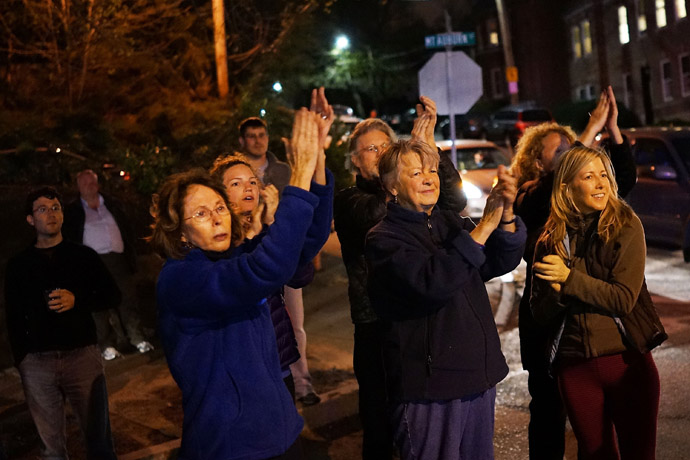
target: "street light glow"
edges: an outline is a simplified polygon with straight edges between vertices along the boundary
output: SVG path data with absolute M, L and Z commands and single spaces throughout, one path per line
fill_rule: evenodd
M 274 91 L 278 93 L 282 92 L 283 88 L 280 82 L 278 81 L 276 81 L 273 85 L 272 87 Z
M 345 35 L 338 35 L 340 36 L 336 37 L 335 44 L 335 49 L 339 52 L 350 48 L 350 43 L 349 38 Z

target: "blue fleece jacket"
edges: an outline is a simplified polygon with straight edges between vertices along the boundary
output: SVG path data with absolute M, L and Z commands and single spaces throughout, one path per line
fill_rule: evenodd
M 159 328 L 171 373 L 182 392 L 184 417 L 182 443 L 178 458 L 207 460 L 262 459 L 282 454 L 293 444 L 301 431 L 303 423 L 282 380 L 274 330 L 265 298 L 279 289 L 291 279 L 300 261 L 312 259 L 328 237 L 332 215 L 333 179 L 329 172 L 327 186 L 312 184 L 311 193 L 294 187 L 286 187 L 275 216 L 275 222 L 262 237 L 260 243 L 247 249 L 244 244 L 230 251 L 224 258 L 214 261 L 200 250 L 194 249 L 182 260 L 168 259 L 158 279 Z

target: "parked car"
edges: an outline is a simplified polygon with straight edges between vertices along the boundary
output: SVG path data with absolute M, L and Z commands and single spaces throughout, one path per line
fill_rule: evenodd
M 647 240 L 677 246 L 683 248 L 685 261 L 690 263 L 690 128 L 647 127 L 621 130 L 630 140 L 637 167 L 638 181 L 626 199 L 638 215 L 644 226 Z
M 483 137 L 494 142 L 500 142 L 509 147 L 514 147 L 526 128 L 535 125 L 545 122 L 553 121 L 553 117 L 548 109 L 536 106 L 532 103 L 524 103 L 505 107 L 492 114 L 485 123 L 483 129 Z
M 487 121 L 487 116 L 478 114 L 455 115 L 456 133 L 456 138 L 471 139 L 481 139 L 485 136 L 484 127 Z M 440 132 L 444 139 L 450 139 L 450 118 L 447 116 L 440 116 L 437 124 Z
M 481 140 L 467 140 L 463 139 L 455 141 L 457 153 L 457 168 L 462 178 L 462 187 L 467 199 L 467 205 L 462 214 L 478 220 L 482 216 L 488 194 L 497 181 L 497 169 L 499 165 L 510 166 L 510 157 L 509 153 L 492 142 Z M 451 154 L 451 140 L 437 141 L 438 146 L 444 154 Z

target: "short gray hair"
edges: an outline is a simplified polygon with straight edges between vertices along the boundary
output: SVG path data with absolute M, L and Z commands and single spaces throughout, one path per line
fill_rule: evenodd
M 368 118 L 358 123 L 349 139 L 349 147 L 345 162 L 346 162 L 346 166 L 353 174 L 360 174 L 359 170 L 351 160 L 352 156 L 358 155 L 357 146 L 358 138 L 372 131 L 380 131 L 389 137 L 391 143 L 397 141 L 397 136 L 391 127 L 384 120 L 377 118 Z

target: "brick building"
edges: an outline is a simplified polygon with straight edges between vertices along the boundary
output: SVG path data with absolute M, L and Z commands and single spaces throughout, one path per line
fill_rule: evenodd
M 591 0 L 572 2 L 565 15 L 570 43 L 568 57 L 571 96 L 573 100 L 593 98 L 604 85 L 611 84 L 622 103 L 634 111 L 644 123 L 649 124 L 666 120 L 682 119 L 690 122 L 690 23 L 687 0 Z
M 594 99 L 605 85 L 611 84 L 620 102 L 632 110 L 643 123 L 650 124 L 661 121 L 682 120 L 690 122 L 690 20 L 688 13 L 690 0 L 570 0 L 566 1 L 534 0 L 504 0 L 511 31 L 514 58 L 519 71 L 520 100 L 533 100 L 542 105 L 553 107 L 563 103 Z M 474 0 L 473 14 L 477 27 L 477 47 L 475 59 L 482 66 L 486 99 L 507 102 L 509 97 L 505 80 L 505 68 L 500 31 L 494 0 Z

